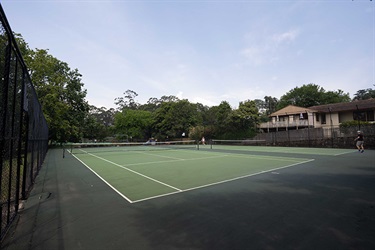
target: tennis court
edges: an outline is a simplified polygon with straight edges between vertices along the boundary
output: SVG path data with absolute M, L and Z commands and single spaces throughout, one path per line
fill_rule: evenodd
M 199 150 L 193 145 L 173 147 L 143 146 L 129 148 L 119 147 L 75 148 L 63 158 L 61 149 L 51 149 L 18 221 L 1 247 L 5 250 L 28 249 L 203 249 L 374 249 L 375 243 L 373 235 L 375 228 L 375 177 L 375 150 L 367 150 L 362 154 L 354 149 L 282 148 L 257 146 L 215 145 L 199 145 Z
M 352 152 L 354 150 L 340 149 L 294 148 L 291 155 L 291 148 L 256 146 L 221 145 L 197 145 L 193 143 L 189 144 L 174 144 L 149 145 L 133 144 L 125 147 L 117 145 L 83 145 L 71 151 L 74 157 L 89 169 L 116 192 L 129 202 L 133 203 L 194 190 L 241 179 L 285 168 L 302 166 L 306 163 L 313 161 L 319 156 L 336 156 Z

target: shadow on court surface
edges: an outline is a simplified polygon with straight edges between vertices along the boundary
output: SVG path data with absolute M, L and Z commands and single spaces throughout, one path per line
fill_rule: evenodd
M 29 198 L 2 243 L 2 249 L 12 250 L 17 249 L 375 249 L 375 151 L 368 150 L 363 155 L 355 152 L 338 156 L 318 156 L 312 162 L 205 188 L 132 204 L 127 202 L 90 171 L 70 155 L 63 159 L 61 151 L 54 149 L 49 151 L 45 162 Z

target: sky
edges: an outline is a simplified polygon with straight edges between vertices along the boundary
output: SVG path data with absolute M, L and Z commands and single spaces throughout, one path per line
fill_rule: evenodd
M 13 31 L 21 34 L 31 49 L 48 49 L 51 55 L 67 63 L 71 69 L 77 69 L 82 75 L 82 81 L 87 92 L 86 100 L 97 107 L 116 108 L 115 98 L 123 97 L 125 91 L 130 90 L 137 92 L 136 101 L 144 105 L 151 98 L 173 95 L 191 102 L 214 106 L 226 101 L 235 109 L 240 102 L 272 96 L 278 98 L 295 88 L 312 83 L 330 91 L 341 90 L 352 98 L 357 91 L 362 89 L 375 88 L 375 1 L 369 0 L 227 0 L 139 0 L 0 0 L 2 6 Z

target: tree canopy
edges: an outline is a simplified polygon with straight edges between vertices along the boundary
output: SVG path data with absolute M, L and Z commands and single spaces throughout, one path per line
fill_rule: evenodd
M 327 91 L 322 87 L 315 84 L 309 83 L 311 84 L 304 85 L 300 87 L 296 87 L 288 92 L 280 98 L 280 101 L 278 102 L 277 109 L 278 110 L 285 107 L 289 105 L 293 105 L 303 107 L 308 107 L 327 104 L 331 103 L 348 102 L 351 100 L 349 94 L 350 93 L 345 93 L 341 90 L 335 91 Z
M 353 100 L 364 100 L 372 98 L 375 98 L 375 89 L 367 88 L 369 89 L 365 89 L 359 90 L 354 94 L 354 96 Z
M 49 136 L 50 140 L 59 142 L 68 141 L 77 141 L 81 139 L 83 135 L 82 125 L 89 109 L 89 105 L 85 99 L 87 92 L 83 87 L 84 85 L 81 79 L 82 76 L 77 69 L 70 69 L 67 63 L 61 61 L 49 54 L 47 50 L 41 49 L 31 50 L 27 44 L 20 35 L 17 35 L 17 39 L 30 75 L 32 81 L 34 85 L 40 103 L 47 122 L 49 126 Z

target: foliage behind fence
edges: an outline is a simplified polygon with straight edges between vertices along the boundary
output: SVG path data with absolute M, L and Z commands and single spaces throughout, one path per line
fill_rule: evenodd
M 1 5 L 0 6 L 0 158 L 0 207 L 1 211 L 0 224 L 0 239 L 3 239 L 7 230 L 17 214 L 20 200 L 25 199 L 29 193 L 46 154 L 48 145 L 48 127 L 25 64 Z

